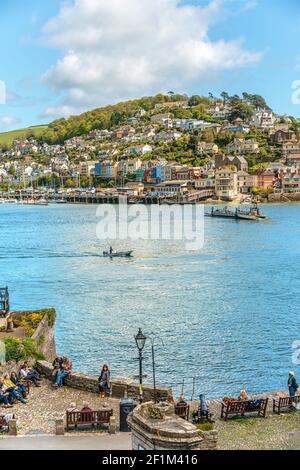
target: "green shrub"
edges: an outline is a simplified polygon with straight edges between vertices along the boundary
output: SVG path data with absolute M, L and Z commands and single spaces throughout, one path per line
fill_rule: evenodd
M 31 358 L 38 360 L 44 359 L 44 356 L 38 351 L 36 343 L 33 339 L 28 337 L 22 340 L 14 337 L 8 336 L 10 337 L 5 338 L 4 341 L 6 352 L 5 360 L 8 362 L 11 361 L 15 361 L 17 362 Z
M 4 342 L 6 350 L 6 354 L 5 358 L 7 362 L 10 361 L 16 361 L 16 362 L 20 361 L 25 358 L 24 350 L 23 349 L 21 340 L 13 337 L 8 337 L 4 339 Z
M 21 318 L 13 320 L 16 327 L 24 327 L 26 331 L 26 336 L 30 337 L 33 335 L 43 318 L 46 316 L 48 317 L 48 323 L 49 327 L 53 327 L 55 322 L 56 312 L 54 308 L 49 309 L 42 309 L 34 311 L 30 313 L 25 313 Z

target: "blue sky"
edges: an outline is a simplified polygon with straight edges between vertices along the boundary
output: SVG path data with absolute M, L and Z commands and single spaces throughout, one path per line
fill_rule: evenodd
M 262 94 L 276 112 L 300 116 L 300 106 L 292 103 L 292 82 L 300 79 L 300 3 L 296 0 L 168 0 L 78 0 L 65 2 L 54 0 L 43 2 L 36 0 L 1 0 L 0 28 L 2 39 L 0 46 L 1 59 L 0 80 L 5 82 L 7 89 L 7 103 L 0 105 L 0 131 L 48 122 L 58 117 L 76 113 L 102 105 L 157 92 L 171 90 L 193 94 L 219 93 L 225 90 L 232 94 L 245 91 Z

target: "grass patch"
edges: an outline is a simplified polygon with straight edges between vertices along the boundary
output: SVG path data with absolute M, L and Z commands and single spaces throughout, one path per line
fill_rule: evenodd
M 233 425 L 248 426 L 246 427 L 254 426 L 256 423 L 257 418 L 253 419 L 255 418 L 238 417 L 234 417 L 225 422 L 227 423 L 226 424 Z
M 200 424 L 196 424 L 197 429 L 199 429 L 201 431 L 210 431 L 214 429 L 213 423 L 198 423 Z
M 37 126 L 34 126 L 27 128 L 20 129 L 7 132 L 4 132 L 0 133 L 0 145 L 3 144 L 10 146 L 15 139 L 23 139 L 30 135 L 33 135 L 38 138 L 42 133 L 42 132 L 46 130 L 48 126 L 46 125 L 41 125 Z

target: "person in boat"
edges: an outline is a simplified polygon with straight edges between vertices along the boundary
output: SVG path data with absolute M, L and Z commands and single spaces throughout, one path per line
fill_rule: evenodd
M 111 247 L 110 245 L 109 254 L 112 255 L 113 251 L 112 245 Z
M 98 380 L 99 384 L 99 395 L 101 399 L 104 399 L 106 391 L 110 390 L 110 372 L 109 368 L 105 363 L 102 368 L 102 370 Z

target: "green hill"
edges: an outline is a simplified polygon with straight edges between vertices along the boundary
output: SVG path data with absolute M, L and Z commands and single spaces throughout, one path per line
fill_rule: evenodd
M 39 126 L 34 126 L 27 128 L 20 129 L 7 132 L 4 132 L 0 133 L 0 145 L 2 144 L 11 145 L 14 139 L 23 138 L 25 138 L 30 135 L 31 136 L 40 137 L 42 133 L 46 130 L 48 126 L 46 125 L 37 125 Z

